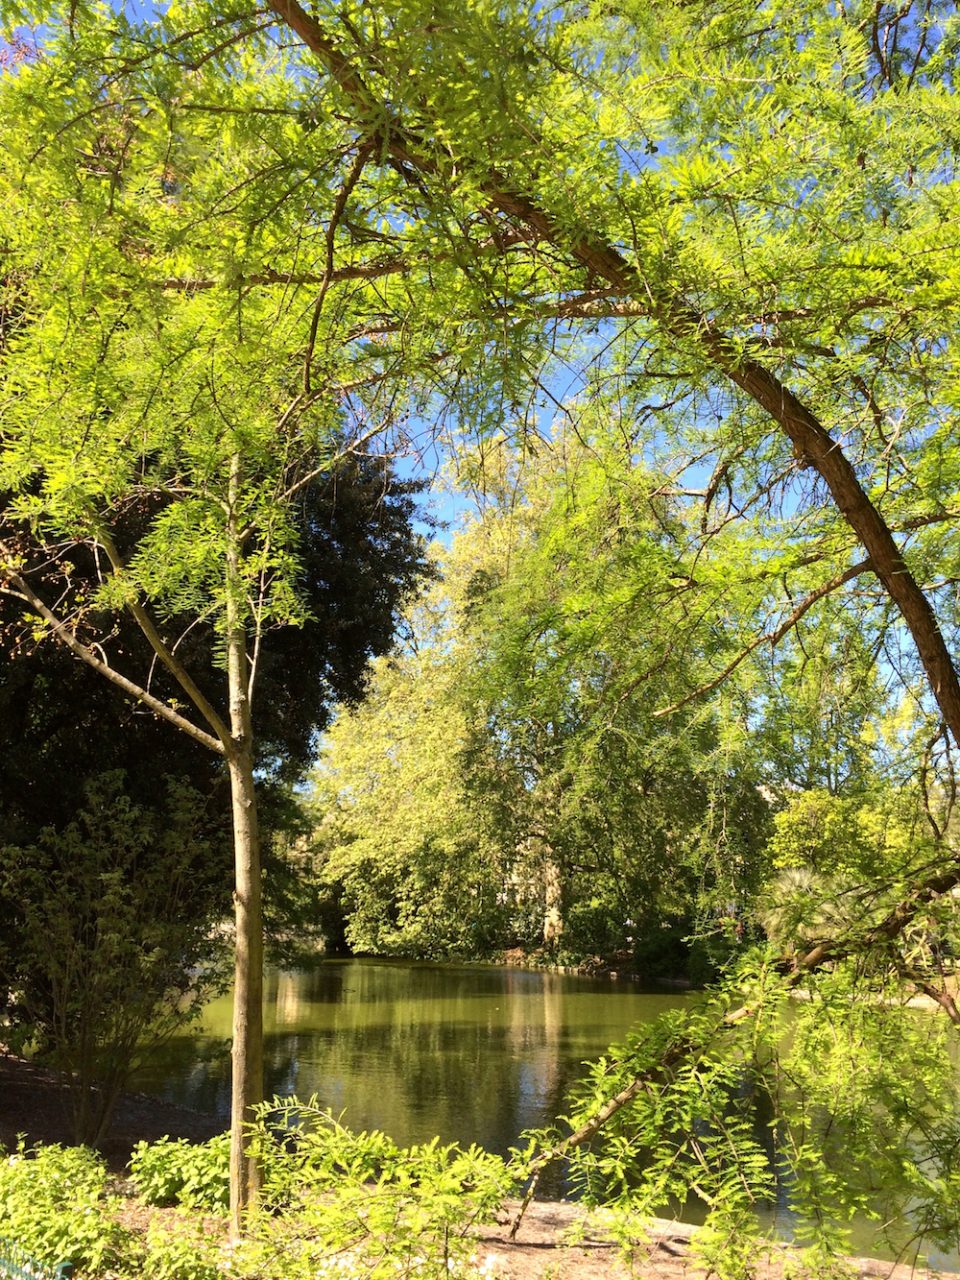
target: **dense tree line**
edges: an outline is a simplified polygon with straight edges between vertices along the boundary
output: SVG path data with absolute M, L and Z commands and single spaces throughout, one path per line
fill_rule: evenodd
M 490 957 L 515 946 L 553 960 L 635 963 L 646 973 L 684 974 L 692 942 L 698 977 L 726 955 L 760 879 L 760 855 L 769 822 L 760 758 L 723 721 L 730 705 L 690 708 L 679 728 L 652 715 L 708 656 L 687 647 L 676 660 L 662 659 L 666 635 L 659 609 L 676 573 L 679 518 L 657 492 L 661 481 L 635 465 L 630 446 L 596 437 L 588 442 L 570 432 L 540 442 L 536 456 L 524 459 L 503 440 L 484 457 L 485 510 L 440 552 L 443 580 L 409 612 L 401 647 L 376 665 L 364 703 L 341 712 L 325 739 L 309 805 L 319 823 L 313 847 L 318 871 L 346 919 L 345 941 L 362 952 Z M 654 667 L 648 679 L 634 679 L 645 661 Z

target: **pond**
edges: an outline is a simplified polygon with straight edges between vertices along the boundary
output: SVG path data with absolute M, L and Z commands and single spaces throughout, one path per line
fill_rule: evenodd
M 267 1094 L 313 1095 L 354 1129 L 380 1128 L 403 1146 L 438 1136 L 445 1142 L 475 1143 L 504 1155 L 524 1129 L 547 1125 L 561 1112 L 564 1096 L 588 1059 L 598 1057 L 632 1027 L 690 999 L 684 994 L 644 994 L 633 984 L 519 969 L 349 959 L 326 960 L 302 969 L 267 972 L 265 987 L 265 1073 Z M 135 1076 L 133 1087 L 223 1118 L 225 1127 L 229 1121 L 231 1000 L 226 997 L 209 1003 L 200 1022 L 165 1045 Z
M 697 998 L 685 993 L 648 993 L 630 983 L 511 968 L 330 958 L 300 969 L 269 971 L 265 983 L 265 1070 L 267 1095 L 314 1095 L 353 1129 L 381 1129 L 403 1146 L 438 1138 L 506 1154 L 523 1130 L 550 1124 L 563 1111 L 564 1096 L 589 1059 L 598 1057 L 636 1025 Z M 154 1053 L 133 1078 L 132 1087 L 222 1118 L 225 1129 L 229 1124 L 231 999 L 223 996 L 205 1007 L 201 1020 Z M 874 1224 L 865 1219 L 855 1225 L 854 1248 L 861 1253 L 887 1257 Z M 565 1193 L 562 1175 L 557 1170 L 541 1190 L 548 1198 Z M 930 1256 L 932 1264 L 960 1268 L 960 1254 Z M 781 1234 L 790 1237 L 790 1217 L 782 1211 L 774 1219 Z M 700 1214 L 696 1204 L 684 1206 L 683 1217 L 695 1221 Z

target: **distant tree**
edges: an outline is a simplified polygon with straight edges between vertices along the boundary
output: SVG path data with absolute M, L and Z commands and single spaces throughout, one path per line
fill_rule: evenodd
M 757 787 L 760 760 L 741 734 L 725 725 L 721 699 L 683 714 L 683 732 L 654 714 L 718 648 L 716 637 L 664 658 L 675 620 L 663 607 L 686 563 L 688 531 L 661 495 L 662 479 L 638 469 L 627 447 L 597 430 L 590 437 L 560 430 L 526 457 L 505 441 L 463 461 L 464 477 L 482 492 L 483 512 L 464 526 L 441 557 L 443 583 L 408 618 L 404 643 L 372 672 L 369 698 L 358 710 L 340 712 L 312 779 L 321 873 L 340 896 L 350 942 L 364 950 L 413 954 L 463 953 L 517 944 L 570 958 L 631 953 L 648 971 L 685 966 L 692 934 L 728 931 L 722 954 L 759 883 L 769 807 Z
M 463 781 L 463 756 L 470 734 L 470 713 L 459 693 L 471 655 L 455 638 L 455 621 L 444 604 L 448 585 L 444 582 L 411 610 L 406 621 L 406 643 L 371 667 L 367 697 L 356 707 L 341 707 L 324 740 L 319 762 L 312 772 L 305 806 L 314 876 L 325 899 L 327 919 L 341 922 L 343 941 L 358 952 L 440 958 L 485 958 L 501 946 L 511 913 L 510 869 L 515 859 L 507 841 L 492 832 L 468 800 Z

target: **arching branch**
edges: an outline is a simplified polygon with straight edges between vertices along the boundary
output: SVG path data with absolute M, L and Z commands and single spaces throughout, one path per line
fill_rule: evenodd
M 696 347 L 714 369 L 757 403 L 791 442 L 799 459 L 818 470 L 841 514 L 857 536 L 886 592 L 896 605 L 914 641 L 932 693 L 955 740 L 960 743 L 960 681 L 931 605 L 907 564 L 887 524 L 863 488 L 850 461 L 813 411 L 761 361 L 762 352 L 734 341 L 682 297 L 661 284 L 651 284 L 617 248 L 593 234 L 589 226 L 573 230 L 561 224 L 528 192 L 513 190 L 503 175 L 491 170 L 474 175 L 490 206 L 529 228 L 538 240 L 548 242 L 623 297 L 629 298 L 670 337 Z M 431 149 L 423 134 L 408 128 L 387 104 L 378 101 L 355 66 L 315 19 L 295 0 L 269 0 L 274 11 L 319 59 L 341 90 L 359 127 L 378 142 L 385 159 L 422 176 L 444 176 L 438 148 Z

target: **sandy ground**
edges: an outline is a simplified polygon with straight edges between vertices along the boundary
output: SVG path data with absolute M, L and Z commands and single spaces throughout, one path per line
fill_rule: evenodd
M 487 1273 L 508 1280 L 706 1280 L 706 1273 L 691 1260 L 689 1242 L 692 1228 L 680 1223 L 659 1221 L 651 1225 L 648 1243 L 637 1250 L 631 1259 L 623 1259 L 598 1220 L 584 1219 L 583 1210 L 571 1203 L 535 1202 L 528 1209 L 515 1242 L 508 1238 L 516 1209 L 507 1207 L 501 1224 L 477 1230 L 477 1259 L 487 1263 Z M 0 1054 L 0 1144 L 10 1148 L 22 1133 L 29 1142 L 70 1142 L 69 1112 L 66 1091 L 55 1075 L 20 1059 Z M 114 1173 L 122 1174 L 133 1145 L 141 1139 L 154 1140 L 165 1135 L 203 1141 L 223 1128 L 216 1119 L 139 1094 L 129 1094 L 119 1104 L 110 1138 L 103 1146 L 103 1154 Z M 854 1276 L 900 1280 L 927 1278 L 935 1274 L 867 1259 L 853 1259 L 852 1272 Z M 781 1248 L 755 1260 L 755 1280 L 781 1280 L 791 1251 Z M 131 1201 L 128 1216 L 130 1226 L 143 1226 L 150 1217 L 170 1211 L 144 1209 Z M 567 1237 L 579 1227 L 579 1241 L 567 1244 Z
M 690 1241 L 694 1228 L 682 1223 L 657 1220 L 648 1227 L 649 1239 L 630 1259 L 623 1259 L 598 1222 L 587 1220 L 584 1240 L 578 1245 L 564 1245 L 564 1237 L 575 1228 L 583 1226 L 584 1216 L 578 1206 L 567 1203 L 534 1203 L 523 1220 L 516 1243 L 509 1240 L 511 1219 L 498 1229 L 481 1233 L 481 1253 L 495 1256 L 497 1273 L 507 1280 L 708 1280 L 708 1273 L 691 1258 Z M 892 1280 L 931 1280 L 935 1273 L 871 1259 L 850 1259 L 852 1276 Z M 786 1268 L 794 1280 L 796 1257 L 789 1248 L 779 1247 L 753 1260 L 755 1280 L 783 1280 Z

